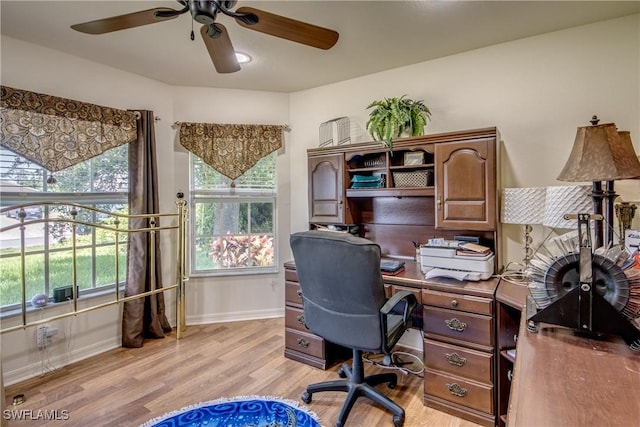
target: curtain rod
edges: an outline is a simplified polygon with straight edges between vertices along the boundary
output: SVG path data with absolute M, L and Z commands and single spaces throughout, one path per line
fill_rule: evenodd
M 138 120 L 141 118 L 141 113 L 138 111 L 134 111 L 134 113 L 137 121 Z M 154 122 L 156 122 L 161 121 L 161 118 L 157 116 L 154 116 Z
M 285 124 L 284 126 L 283 124 L 283 130 L 289 132 L 291 131 L 291 129 L 289 125 Z M 184 122 L 176 121 L 173 123 L 173 127 L 177 127 L 180 126 L 181 122 L 182 123 Z

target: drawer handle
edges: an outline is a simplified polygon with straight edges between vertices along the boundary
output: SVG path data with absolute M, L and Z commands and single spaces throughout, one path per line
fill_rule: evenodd
M 309 342 L 303 338 L 299 338 L 298 337 L 297 342 L 300 347 L 307 348 L 309 346 Z
M 462 332 L 466 329 L 467 325 L 467 323 L 463 322 L 456 318 L 454 318 L 449 320 L 445 320 L 445 323 L 449 329 L 457 331 Z
M 446 384 L 447 387 L 450 393 L 451 394 L 460 397 L 465 397 L 467 393 L 467 389 L 466 389 L 462 387 L 458 384 L 456 383 L 452 383 L 454 384 Z
M 305 320 L 304 315 L 299 315 L 298 317 L 297 315 L 297 320 L 301 325 L 305 325 Z
M 507 377 L 510 382 L 511 382 L 513 378 L 513 374 L 511 369 L 510 368 L 507 372 Z
M 462 367 L 466 364 L 466 358 L 460 356 L 456 353 L 446 353 L 445 357 L 449 364 Z
M 451 306 L 453 307 L 457 307 L 458 305 L 458 301 L 454 299 L 454 300 L 451 301 Z
M 298 297 L 302 298 L 302 293 L 301 289 L 298 289 L 296 292 L 298 296 Z

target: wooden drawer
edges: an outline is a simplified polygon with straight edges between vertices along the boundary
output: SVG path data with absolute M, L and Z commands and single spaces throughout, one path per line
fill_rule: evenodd
M 322 359 L 326 359 L 325 348 L 325 341 L 321 338 L 315 335 L 288 328 L 285 328 L 285 346 L 290 349 L 316 357 Z
M 285 268 L 284 274 L 285 276 L 285 281 L 299 282 L 298 275 L 297 277 L 297 272 L 295 269 L 291 269 Z
M 443 292 L 429 289 L 422 289 L 422 303 L 434 306 L 481 314 L 492 315 L 493 313 L 493 303 L 492 299 L 485 298 L 474 296 Z
M 422 304 L 422 297 L 420 289 L 413 288 L 409 287 L 405 287 L 396 285 L 392 285 L 391 290 L 391 295 L 395 295 L 397 293 L 401 291 L 407 291 L 411 293 L 415 296 L 418 305 Z
M 300 286 L 298 282 L 285 281 L 285 304 L 292 304 L 296 306 L 302 307 L 303 303 L 302 299 Z
M 493 364 L 494 358 L 492 353 L 487 353 L 464 348 L 462 347 L 430 340 L 424 340 L 424 350 L 425 366 L 430 369 L 447 372 L 459 376 L 489 384 L 493 384 Z
M 310 332 L 304 323 L 304 313 L 303 309 L 296 308 L 287 306 L 285 309 L 285 327 L 290 329 L 294 329 L 303 332 Z
M 493 317 L 429 306 L 425 305 L 423 312 L 423 329 L 426 336 L 431 333 L 461 341 L 480 344 L 486 346 L 493 346 Z
M 437 397 L 445 400 L 490 414 L 494 414 L 493 395 L 493 387 L 489 385 L 483 384 L 457 377 L 444 374 L 427 369 L 425 370 L 424 385 L 425 394 Z

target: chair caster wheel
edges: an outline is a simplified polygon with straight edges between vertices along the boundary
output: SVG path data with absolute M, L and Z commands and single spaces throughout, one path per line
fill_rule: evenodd
M 343 379 L 347 377 L 347 375 L 343 368 L 341 366 L 337 372 L 338 376 Z
M 309 392 L 304 392 L 301 397 L 301 399 L 304 403 L 309 404 L 312 400 L 312 394 L 308 393 Z
M 393 389 L 396 387 L 397 383 L 397 381 L 391 381 L 387 383 L 388 388 Z
M 404 416 L 398 415 L 394 415 L 393 418 L 393 423 L 394 427 L 402 427 L 404 423 Z

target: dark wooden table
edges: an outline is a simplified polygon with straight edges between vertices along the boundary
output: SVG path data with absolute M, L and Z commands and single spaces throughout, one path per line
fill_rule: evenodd
M 537 333 L 527 332 L 526 319 L 523 314 L 517 346 L 517 355 L 509 405 L 508 426 L 530 426 L 541 427 L 574 426 L 578 427 L 591 426 L 640 426 L 640 353 L 634 352 L 620 339 L 598 340 L 577 336 L 572 330 L 542 323 Z

